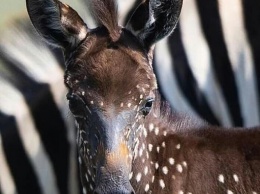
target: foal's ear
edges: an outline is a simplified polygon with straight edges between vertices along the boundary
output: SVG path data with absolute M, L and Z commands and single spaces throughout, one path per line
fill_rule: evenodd
M 33 25 L 41 36 L 49 43 L 55 46 L 61 47 L 65 49 L 69 49 L 75 47 L 86 37 L 88 30 L 87 26 L 80 17 L 75 10 L 57 0 L 26 0 L 27 9 L 31 20 Z
M 174 29 L 178 21 L 182 5 L 183 0 L 144 0 L 135 11 L 126 26 L 126 28 L 130 30 L 134 34 L 142 41 L 147 50 L 155 43 L 161 39 L 169 35 Z

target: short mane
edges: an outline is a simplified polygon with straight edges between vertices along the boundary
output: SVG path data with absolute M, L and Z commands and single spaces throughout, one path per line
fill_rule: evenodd
M 118 10 L 117 5 L 114 0 L 92 0 L 92 2 L 93 14 L 95 18 L 98 25 L 102 25 L 106 27 L 109 32 L 111 38 L 113 42 L 117 41 L 120 37 L 120 29 L 118 25 Z
M 155 91 L 156 99 L 154 105 L 154 111 L 150 113 L 157 117 L 159 121 L 164 121 L 161 127 L 165 127 L 171 130 L 171 132 L 177 133 L 175 132 L 181 133 L 186 132 L 190 132 L 190 130 L 199 129 L 204 127 L 205 128 L 208 124 L 207 122 L 195 116 L 180 112 L 176 112 L 167 101 L 162 100 L 159 91 Z

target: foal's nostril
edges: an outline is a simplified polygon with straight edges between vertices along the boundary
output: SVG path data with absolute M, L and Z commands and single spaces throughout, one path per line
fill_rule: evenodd
M 123 192 L 118 191 L 116 192 L 108 192 L 110 193 L 106 192 L 106 193 L 95 192 L 92 194 L 135 194 L 134 190 L 133 192 L 132 190 L 130 193 L 122 191 Z

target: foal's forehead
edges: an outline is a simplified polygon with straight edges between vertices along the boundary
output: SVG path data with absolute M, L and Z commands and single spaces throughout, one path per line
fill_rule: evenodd
M 110 98 L 114 98 L 118 97 L 109 94 L 119 95 L 117 94 L 123 95 L 129 92 L 139 96 L 142 93 L 147 96 L 150 90 L 157 89 L 156 80 L 152 68 L 149 64 L 147 55 L 136 38 L 127 31 L 123 31 L 120 39 L 116 42 L 111 42 L 105 30 L 101 30 L 94 32 L 87 37 L 82 43 L 74 54 L 74 59 L 69 61 L 67 65 L 67 72 L 65 77 L 69 84 L 68 84 L 71 88 L 80 87 L 84 90 L 90 89 L 99 90 L 99 94 Z
M 103 27 L 99 27 L 89 32 L 87 36 L 78 47 L 75 52 L 69 53 L 69 56 L 67 56 L 67 60 L 69 58 L 67 65 L 68 70 L 74 68 L 74 64 L 71 64 L 71 58 L 73 63 L 78 62 L 83 62 L 96 67 L 102 67 L 105 65 L 110 66 L 116 63 L 119 57 L 121 64 L 117 64 L 119 68 L 123 68 L 123 65 L 131 62 L 132 67 L 136 67 L 146 69 L 151 69 L 148 64 L 148 60 L 146 51 L 144 50 L 142 45 L 136 37 L 129 31 L 123 28 L 120 30 L 122 30 L 120 38 L 115 42 L 112 41 L 107 30 Z

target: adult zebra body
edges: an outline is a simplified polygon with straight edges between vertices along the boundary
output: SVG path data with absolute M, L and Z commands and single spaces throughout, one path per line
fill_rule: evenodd
M 26 194 L 38 194 L 79 193 L 77 177 L 76 150 L 74 143 L 74 123 L 67 111 L 65 100 L 63 96 L 66 91 L 63 85 L 63 70 L 59 55 L 59 51 L 56 52 L 47 47 L 36 35 L 32 30 L 31 25 L 27 18 L 23 18 L 15 21 L 2 35 L 0 47 L 0 137 L 0 191 L 5 194 L 23 193 Z
M 228 1 L 218 0 L 197 0 L 195 1 L 184 1 L 184 3 L 179 25 L 174 34 L 165 41 L 161 43 L 157 46 L 156 65 L 158 76 L 166 97 L 177 110 L 183 110 L 183 107 L 188 112 L 195 110 L 196 114 L 203 117 L 213 124 L 219 124 L 227 126 L 250 126 L 259 125 L 259 60 L 258 54 L 260 38 L 259 29 L 259 14 L 260 2 L 256 1 L 232 0 Z
M 229 126 L 235 125 L 246 126 L 251 126 L 259 124 L 259 72 L 258 68 L 259 60 L 257 55 L 260 36 L 258 30 L 260 20 L 258 14 L 260 3 L 256 0 L 231 0 L 227 1 L 221 0 L 184 0 L 183 9 L 180 20 L 180 24 L 172 36 L 158 44 L 155 50 L 155 67 L 160 85 L 166 99 L 168 99 L 176 110 L 184 112 L 189 112 L 206 119 L 211 123 Z M 62 67 L 58 51 L 55 53 L 39 41 L 32 32 L 27 18 L 15 24 L 15 28 L 8 29 L 6 35 L 2 35 L 0 50 L 1 67 L 0 122 L 0 192 L 5 193 L 78 193 L 76 164 L 71 162 L 75 159 L 74 144 L 74 131 L 68 129 L 73 128 L 72 123 L 68 119 L 65 103 L 63 97 L 65 92 L 62 81 Z M 120 6 L 133 6 L 132 1 L 121 1 Z

